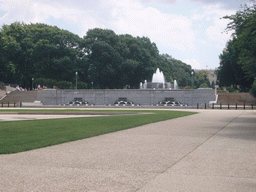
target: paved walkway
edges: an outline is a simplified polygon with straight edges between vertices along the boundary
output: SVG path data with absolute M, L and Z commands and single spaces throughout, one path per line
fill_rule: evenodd
M 25 115 L 17 114 L 0 114 L 0 121 L 14 121 L 31 120 L 48 119 L 52 119 L 69 118 L 86 117 L 91 117 L 104 116 L 102 115 L 43 115 L 37 114 L 33 115 L 29 114 L 30 115 L 24 114 Z
M 137 191 L 141 192 L 156 191 L 215 191 L 256 191 L 256 111 L 248 110 L 244 111 L 234 110 L 200 110 L 199 114 L 152 124 L 82 140 L 11 155 L 0 155 L 0 191 L 101 191 Z

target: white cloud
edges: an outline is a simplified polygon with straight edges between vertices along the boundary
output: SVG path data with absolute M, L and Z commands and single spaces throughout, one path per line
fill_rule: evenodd
M 200 35 L 200 42 L 207 42 L 207 44 L 213 46 L 217 48 L 222 48 L 224 47 L 226 42 L 230 39 L 231 33 L 226 34 L 225 31 L 226 27 L 229 22 L 229 20 L 223 19 L 220 18 L 224 17 L 222 16 L 235 14 L 236 10 L 229 10 L 225 9 L 221 3 L 219 3 L 212 5 L 202 6 L 202 12 L 200 13 L 194 12 L 192 16 L 193 21 L 196 22 L 200 22 L 200 26 L 202 27 Z M 202 29 L 204 30 L 202 34 Z
M 103 27 L 93 16 L 93 11 L 85 11 L 82 9 L 75 6 L 68 6 L 68 4 L 61 4 L 60 1 L 54 1 L 48 4 L 48 1 L 28 0 L 2 0 L 0 3 L 4 6 L 0 7 L 7 12 L 4 16 L 0 18 L 0 24 L 10 24 L 16 21 L 21 21 L 27 23 L 45 23 L 51 25 L 57 25 L 57 23 L 51 23 L 51 19 L 58 20 L 64 20 L 64 24 L 65 23 L 72 25 L 77 25 L 79 30 L 78 34 L 82 36 L 84 35 L 88 29 L 98 27 Z
M 160 53 L 168 53 L 178 59 L 186 59 L 187 63 L 191 64 L 193 68 L 201 68 L 200 63 L 205 63 L 205 58 L 214 57 L 218 60 L 218 56 L 228 40 L 230 36 L 222 33 L 225 29 L 229 21 L 218 19 L 224 16 L 234 14 L 236 10 L 229 10 L 215 0 L 150 0 L 96 0 L 92 1 L 86 0 L 76 0 L 72 1 L 68 0 L 0 0 L 0 10 L 6 13 L 0 19 L 0 25 L 5 24 L 10 24 L 16 21 L 23 21 L 26 23 L 31 23 L 40 22 L 66 29 L 83 37 L 87 31 L 96 27 L 110 29 L 114 31 L 118 34 L 130 34 L 134 36 L 146 36 L 159 47 L 161 47 Z M 219 63 L 211 60 L 213 66 Z
M 199 62 L 195 59 L 186 59 L 181 61 L 189 65 L 191 65 L 192 69 L 201 69 L 201 66 Z
M 164 46 L 185 51 L 185 50 L 194 48 L 195 33 L 192 29 L 192 24 L 190 19 L 185 16 L 172 14 L 168 13 L 161 13 L 158 9 L 151 7 L 144 7 L 140 5 L 134 6 L 126 5 L 126 8 L 114 7 L 112 9 L 112 14 L 113 21 L 112 26 L 116 31 L 118 33 L 127 33 L 131 34 L 135 36 L 148 36 L 154 42 L 163 44 Z
M 231 21 L 224 19 L 219 19 L 226 15 L 230 15 L 235 13 L 235 11 L 230 11 L 218 6 L 209 6 L 204 8 L 207 10 L 205 11 L 212 15 L 213 21 L 213 25 L 212 25 L 206 29 L 206 32 L 207 36 L 216 47 L 222 48 L 224 47 L 226 43 L 230 38 L 231 33 L 226 34 L 224 32 L 227 26 L 227 24 Z

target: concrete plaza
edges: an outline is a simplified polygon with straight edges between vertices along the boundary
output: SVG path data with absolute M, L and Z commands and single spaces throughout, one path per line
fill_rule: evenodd
M 49 147 L 10 155 L 0 155 L 0 191 L 119 191 L 137 191 L 141 192 L 156 191 L 227 191 L 256 191 L 256 111 L 250 110 L 190 110 L 199 112 L 198 114 L 146 125 L 131 129 Z

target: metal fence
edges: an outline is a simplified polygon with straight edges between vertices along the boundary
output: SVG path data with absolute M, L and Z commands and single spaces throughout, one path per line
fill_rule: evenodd
M 228 104 L 230 103 L 226 104 L 221 104 L 223 103 L 217 104 L 208 104 L 208 106 L 205 102 L 205 104 L 197 104 L 197 109 L 203 109 L 201 108 L 208 109 L 221 109 L 219 110 L 223 109 L 232 110 L 232 109 L 236 110 L 240 109 L 239 110 L 243 109 L 241 110 L 246 110 L 250 109 L 253 110 L 254 108 L 254 104 L 245 104 L 247 103 L 241 104 Z

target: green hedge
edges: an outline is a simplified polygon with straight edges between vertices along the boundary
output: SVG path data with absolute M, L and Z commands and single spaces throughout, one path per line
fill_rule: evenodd
M 67 81 L 59 81 L 51 79 L 42 78 L 38 78 L 34 80 L 33 84 L 36 86 L 36 85 L 40 85 L 41 87 L 46 86 L 48 88 L 65 89 L 75 89 L 76 87 L 76 85 L 71 82 Z M 77 82 L 77 88 L 80 89 L 87 89 L 87 84 L 83 82 L 79 82 L 81 81 Z
M 256 97 L 256 76 L 255 79 L 253 83 L 252 87 L 250 91 L 250 93 L 255 99 Z

